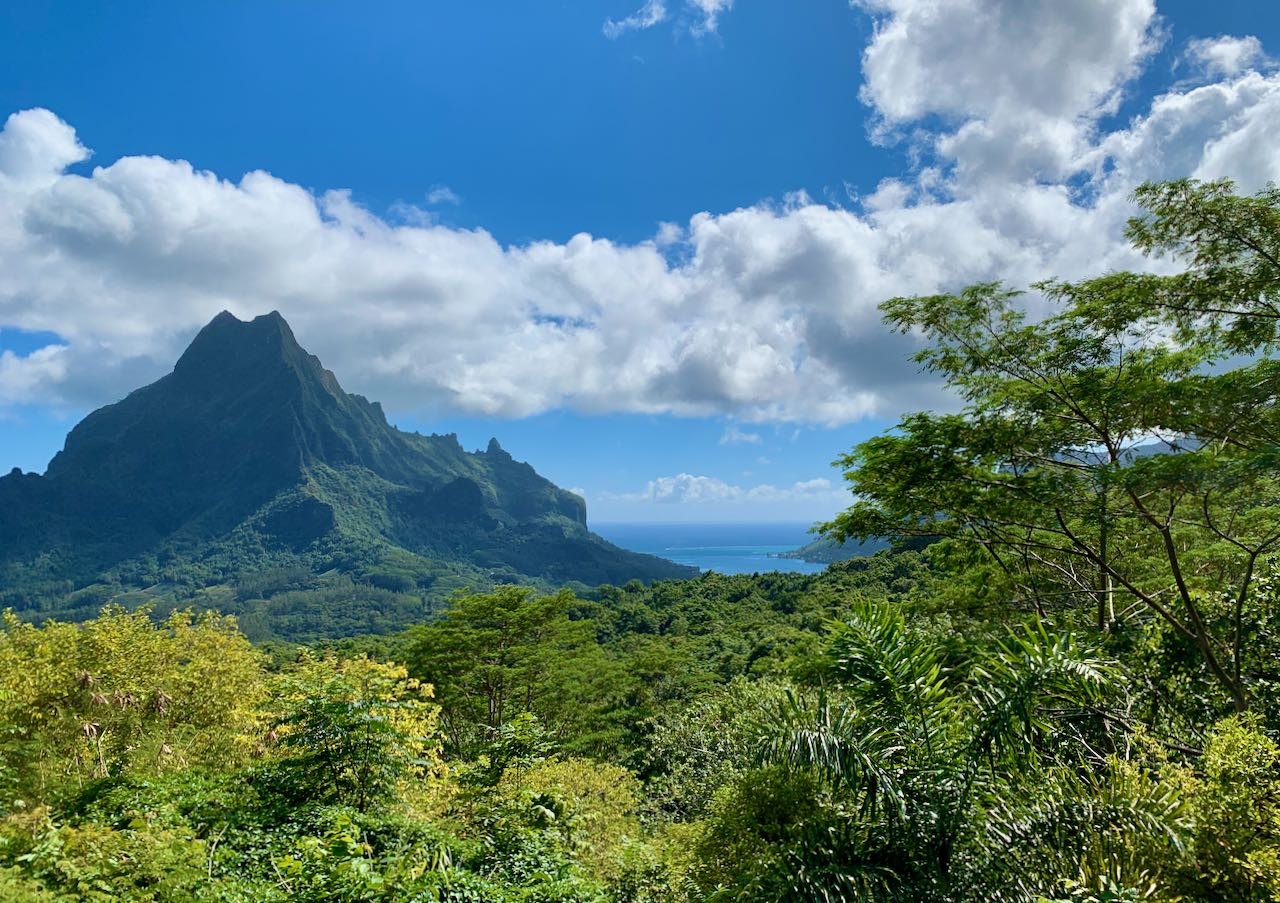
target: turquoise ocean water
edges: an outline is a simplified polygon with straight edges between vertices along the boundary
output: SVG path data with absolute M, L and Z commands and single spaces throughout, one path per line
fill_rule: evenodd
M 738 524 L 591 523 L 589 528 L 622 548 L 655 555 L 680 563 L 724 574 L 738 574 L 772 571 L 816 573 L 824 569 L 824 565 L 770 556 L 775 553 L 797 549 L 813 539 L 808 523 Z

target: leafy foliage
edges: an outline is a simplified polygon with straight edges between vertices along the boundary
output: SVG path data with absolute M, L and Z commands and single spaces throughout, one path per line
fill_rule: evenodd
M 289 752 L 278 764 L 282 784 L 299 801 L 346 805 L 365 812 L 377 800 L 389 797 L 405 776 L 425 777 L 440 765 L 434 727 L 440 710 L 430 702 L 431 688 L 409 678 L 403 667 L 360 659 L 306 659 L 283 676 L 280 690 L 282 709 L 269 736 Z
M 81 627 L 53 622 L 39 629 L 6 613 L 0 643 L 0 719 L 5 735 L 4 773 L 10 783 L 7 802 L 45 794 L 50 787 L 69 779 L 77 784 L 134 772 L 179 770 L 204 763 L 242 763 L 254 752 L 250 734 L 260 722 L 259 706 L 266 690 L 259 657 L 230 620 L 212 614 L 196 618 L 178 612 L 156 627 L 147 612 L 107 608 L 101 617 Z

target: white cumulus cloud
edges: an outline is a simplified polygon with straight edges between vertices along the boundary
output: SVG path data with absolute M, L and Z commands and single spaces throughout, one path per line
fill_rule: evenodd
M 656 521 L 703 522 L 758 520 L 812 522 L 829 518 L 850 503 L 847 489 L 824 478 L 817 478 L 781 485 L 766 483 L 747 485 L 725 481 L 713 475 L 683 473 L 651 479 L 643 488 L 631 492 L 600 492 L 592 498 L 597 512 L 603 510 L 609 516 Z
M 860 96 L 881 116 L 885 127 L 891 130 L 934 114 L 947 123 L 945 131 L 928 133 L 927 142 L 959 168 L 961 177 L 1009 179 L 1063 179 L 1071 174 L 1073 158 L 1085 147 L 1097 117 L 1116 108 L 1124 88 L 1160 43 L 1153 0 L 977 0 L 856 0 L 876 21 L 875 36 L 863 54 L 864 85 Z
M 877 24 L 863 58 L 863 97 L 880 119 L 885 140 L 899 136 L 921 165 L 879 185 L 851 210 L 819 203 L 802 194 L 656 226 L 652 240 L 624 243 L 583 233 L 562 242 L 501 243 L 485 230 L 444 227 L 430 218 L 383 216 L 361 207 L 342 189 L 316 193 L 261 171 L 230 177 L 157 156 L 130 156 L 72 173 L 90 153 L 71 125 L 45 109 L 17 112 L 0 129 L 0 326 L 57 333 L 67 345 L 0 360 L 0 405 L 39 404 L 81 408 L 110 401 L 167 371 L 196 330 L 223 308 L 245 317 L 277 308 L 349 389 L 384 401 L 395 412 L 523 416 L 558 408 L 725 417 L 739 422 L 843 423 L 947 402 L 910 359 L 915 340 L 885 331 L 876 305 L 892 295 L 938 292 L 993 278 L 1021 286 L 1050 275 L 1073 279 L 1112 269 L 1151 266 L 1122 240 L 1132 189 L 1143 180 L 1187 175 L 1234 178 L 1248 191 L 1280 177 L 1273 132 L 1280 115 L 1280 76 L 1256 55 L 1238 53 L 1206 81 L 1170 87 L 1129 123 L 1108 132 L 1099 127 L 1162 38 L 1151 0 L 859 0 Z

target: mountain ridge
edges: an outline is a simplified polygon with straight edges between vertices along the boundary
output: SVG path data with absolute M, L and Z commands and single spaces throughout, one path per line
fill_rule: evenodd
M 234 612 L 226 593 L 243 603 L 243 575 L 281 566 L 310 574 L 343 573 L 360 585 L 383 586 L 435 606 L 454 590 L 503 582 L 588 585 L 691 576 L 692 570 L 658 558 L 625 551 L 588 531 L 585 500 L 556 486 L 491 440 L 484 451 L 466 452 L 453 434 L 426 436 L 393 428 L 378 403 L 344 391 L 334 374 L 298 343 L 286 320 L 275 310 L 244 322 L 224 310 L 199 331 L 169 374 L 88 415 L 72 429 L 43 476 L 16 472 L 0 478 L 0 600 L 28 616 L 81 615 L 76 605 L 59 603 L 98 586 L 94 599 L 151 594 L 167 605 L 192 600 Z

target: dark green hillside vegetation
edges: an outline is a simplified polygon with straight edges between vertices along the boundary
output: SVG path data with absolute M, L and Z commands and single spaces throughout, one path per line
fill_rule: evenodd
M 617 548 L 587 530 L 584 500 L 553 485 L 492 441 L 483 453 L 466 453 L 453 436 L 421 436 L 391 428 L 378 405 L 343 391 L 332 374 L 298 345 L 285 321 L 275 312 L 247 323 L 223 312 L 200 332 L 169 375 L 88 416 L 71 433 L 43 476 L 15 473 L 0 479 L 0 600 L 28 616 L 87 617 L 112 598 L 127 605 L 146 600 L 162 608 L 188 604 L 242 614 L 253 635 L 304 639 L 401 626 L 426 616 L 455 590 L 511 582 L 586 585 L 689 575 L 689 569 Z M 355 582 L 354 611 L 325 618 L 334 591 Z M 313 611 L 304 624 L 298 624 L 298 607 Z
M 1263 903 L 1280 899 L 1280 515 L 1274 350 L 1280 298 L 1280 191 L 1239 198 L 1227 184 L 1180 182 L 1143 187 L 1130 235 L 1140 249 L 1174 255 L 1188 269 L 1165 278 L 1120 273 L 1081 283 L 1044 283 L 1052 312 L 1032 325 L 1000 285 L 884 305 L 890 323 L 924 336 L 921 359 L 965 399 L 958 414 L 917 414 L 841 458 L 856 499 L 829 527 L 830 537 L 892 536 L 895 548 L 829 566 L 822 574 L 717 575 L 562 590 L 506 584 L 458 594 L 430 620 L 396 609 L 410 552 L 343 560 L 326 573 L 301 560 L 265 559 L 230 582 L 195 582 L 204 598 L 246 618 L 107 608 L 81 625 L 6 616 L 0 636 L 0 898 L 16 900 L 421 901 L 492 903 L 802 903 Z M 363 507 L 384 475 L 330 463 L 308 470 L 316 491 L 271 499 L 284 513 L 314 497 L 334 511 L 336 535 L 385 536 L 397 529 L 393 506 Z M 239 546 L 263 535 L 257 513 L 240 522 L 199 565 L 233 569 Z M 254 647 L 240 630 L 332 636 L 335 628 L 384 633 Z M 93 612 L 104 595 L 88 587 L 63 605 Z M 28 477 L 10 477 L 5 493 L 39 493 Z M 470 510 L 465 487 L 439 501 Z
M 796 550 L 778 554 L 778 558 L 803 560 L 808 562 L 828 564 L 846 561 L 854 557 L 869 555 L 887 547 L 888 543 L 878 538 L 864 540 L 840 541 L 828 536 L 820 536 Z

